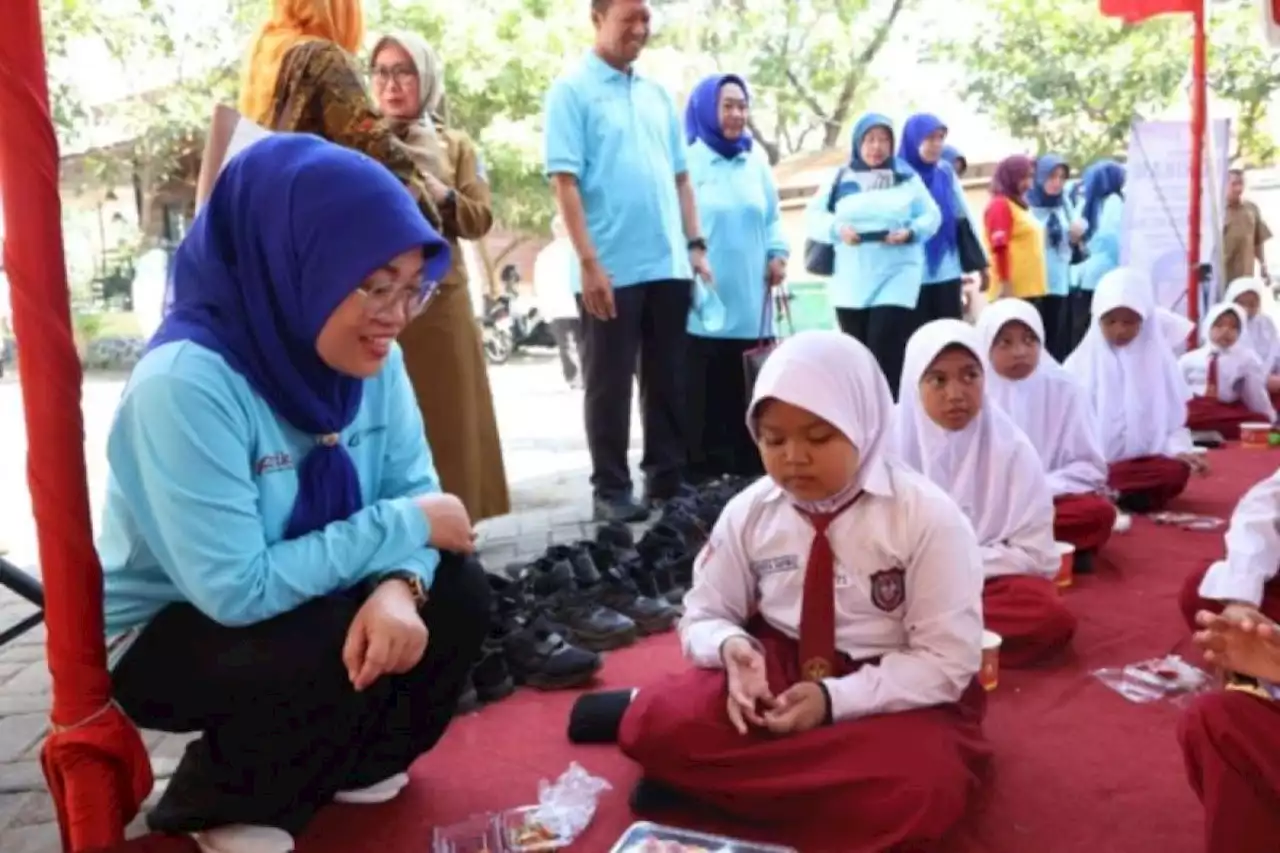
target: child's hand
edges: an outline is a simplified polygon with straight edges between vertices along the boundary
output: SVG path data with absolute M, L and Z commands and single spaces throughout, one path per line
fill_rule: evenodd
M 721 654 L 727 678 L 727 714 L 735 729 L 741 734 L 748 734 L 748 725 L 764 728 L 765 722 L 761 712 L 774 707 L 775 700 L 768 686 L 766 663 L 762 654 L 747 638 L 738 636 L 727 640 L 722 647 Z
M 1202 453 L 1182 453 L 1177 455 L 1177 458 L 1189 466 L 1193 473 L 1203 476 L 1210 473 L 1210 467 L 1207 459 L 1207 455 Z
M 827 709 L 825 693 L 820 685 L 808 681 L 797 683 L 777 697 L 774 708 L 764 714 L 764 722 L 769 731 L 778 735 L 805 732 L 821 726 L 826 719 Z
M 1194 641 L 1203 650 L 1207 660 L 1233 672 L 1270 681 L 1280 680 L 1280 626 L 1259 613 L 1256 618 L 1243 614 L 1232 614 L 1228 612 L 1218 615 L 1202 610 L 1195 617 L 1201 629 L 1194 636 Z

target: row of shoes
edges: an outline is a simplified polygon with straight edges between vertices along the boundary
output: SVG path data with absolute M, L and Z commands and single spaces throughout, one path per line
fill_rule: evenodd
M 672 630 L 682 613 L 680 603 L 691 583 L 693 563 L 726 503 L 751 480 L 726 476 L 685 488 L 662 505 L 655 519 L 637 540 L 630 526 L 615 522 L 600 525 L 593 539 L 551 546 L 537 560 L 508 567 L 503 573 L 488 573 L 493 595 L 490 630 L 459 706 L 459 714 L 507 697 L 520 685 L 542 690 L 577 688 L 592 682 L 602 665 L 602 653 L 631 645 L 639 638 Z

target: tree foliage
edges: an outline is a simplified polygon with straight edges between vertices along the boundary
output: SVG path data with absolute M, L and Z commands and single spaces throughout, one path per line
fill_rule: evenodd
M 1260 40 L 1257 7 L 1248 0 L 1235 0 L 1231 4 L 1213 5 L 1208 44 L 1208 82 L 1213 97 L 1232 104 L 1235 108 L 1236 158 L 1252 165 L 1271 164 L 1278 153 L 1275 141 L 1266 127 L 1268 104 L 1280 88 L 1280 55 L 1264 46 Z

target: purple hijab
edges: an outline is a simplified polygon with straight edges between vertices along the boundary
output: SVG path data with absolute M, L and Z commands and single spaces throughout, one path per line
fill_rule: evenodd
M 1023 208 L 1027 208 L 1027 203 L 1019 186 L 1028 178 L 1033 176 L 1035 165 L 1030 157 L 1023 155 L 1012 155 L 999 162 L 992 179 L 990 188 L 992 195 L 1004 197 Z

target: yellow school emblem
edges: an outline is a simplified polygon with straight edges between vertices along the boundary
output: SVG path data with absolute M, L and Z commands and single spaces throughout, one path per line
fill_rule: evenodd
M 812 682 L 818 682 L 832 676 L 832 667 L 829 661 L 825 659 L 815 657 L 805 662 L 802 667 L 802 675 L 805 680 Z

